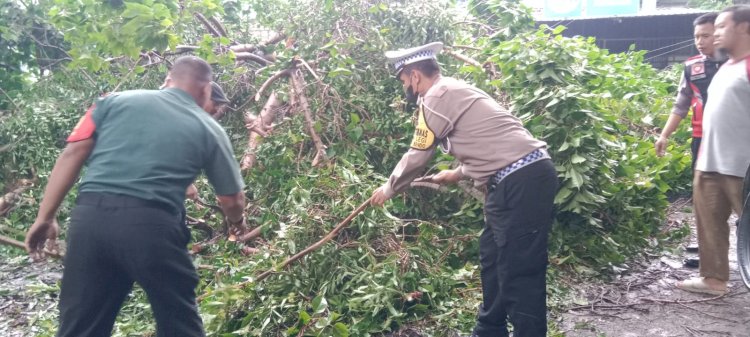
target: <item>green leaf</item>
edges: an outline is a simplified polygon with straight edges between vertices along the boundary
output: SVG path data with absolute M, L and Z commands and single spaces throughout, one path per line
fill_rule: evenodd
M 581 156 L 576 153 L 571 156 L 571 163 L 575 164 L 579 164 L 585 162 L 586 160 L 587 159 Z
M 312 303 L 313 309 L 315 314 L 319 314 L 324 312 L 327 309 L 328 305 L 327 300 L 322 296 L 317 296 L 313 299 Z
M 582 186 L 584 181 L 583 177 L 575 168 L 571 168 L 569 171 L 570 176 L 572 184 L 572 187 L 579 188 Z
M 339 337 L 349 337 L 350 334 L 348 326 L 340 322 L 339 322 L 335 324 L 334 324 L 333 328 L 334 336 Z
M 299 318 L 301 322 L 303 325 L 307 325 L 311 320 L 311 316 L 305 311 L 300 311 L 299 314 Z

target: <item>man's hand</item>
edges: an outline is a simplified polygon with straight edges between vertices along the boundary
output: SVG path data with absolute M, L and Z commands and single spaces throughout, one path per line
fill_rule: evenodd
M 27 233 L 25 240 L 25 248 L 34 261 L 44 260 L 45 255 L 44 251 L 49 239 L 50 250 L 54 252 L 57 250 L 57 244 L 56 240 L 59 232 L 59 226 L 56 219 L 42 221 L 38 220 L 33 224 Z
M 374 206 L 378 207 L 382 207 L 383 205 L 390 197 L 386 196 L 384 192 L 384 188 L 381 186 L 374 191 L 371 197 L 371 205 Z
M 186 191 L 186 198 L 192 200 L 196 200 L 198 196 L 198 191 L 195 185 L 194 184 L 190 184 Z
M 667 137 L 660 136 L 658 140 L 655 143 L 655 148 L 656 154 L 659 158 L 660 157 L 664 156 L 668 141 Z
M 229 234 L 228 241 L 237 241 L 237 239 L 243 236 L 248 230 L 246 222 L 246 219 L 243 215 L 240 221 L 233 223 L 227 219 L 228 225 L 228 232 Z
M 460 168 L 449 170 L 443 170 L 436 174 L 431 177 L 430 181 L 441 185 L 457 183 L 459 181 L 463 178 L 463 174 L 460 172 Z

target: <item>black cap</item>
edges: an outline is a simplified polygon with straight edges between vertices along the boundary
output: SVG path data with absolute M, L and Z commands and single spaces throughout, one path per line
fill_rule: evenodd
M 212 89 L 211 96 L 211 100 L 216 103 L 225 104 L 227 104 L 231 102 L 227 99 L 225 94 L 222 88 L 215 82 L 211 82 Z

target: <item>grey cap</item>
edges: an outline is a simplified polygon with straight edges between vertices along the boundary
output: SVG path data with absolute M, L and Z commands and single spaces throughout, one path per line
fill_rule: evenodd
M 212 89 L 211 96 L 211 100 L 216 103 L 225 104 L 231 103 L 230 102 L 227 98 L 222 88 L 215 82 L 211 82 Z
M 433 42 L 425 45 L 406 49 L 401 49 L 393 51 L 386 51 L 385 55 L 389 63 L 393 64 L 396 76 L 399 75 L 405 65 L 411 64 L 419 61 L 431 59 L 437 59 L 437 56 L 443 48 L 443 42 Z

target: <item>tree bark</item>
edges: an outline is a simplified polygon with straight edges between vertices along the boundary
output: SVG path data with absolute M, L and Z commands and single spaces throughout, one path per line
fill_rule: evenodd
M 305 86 L 304 78 L 300 74 L 300 70 L 295 70 L 290 77 L 290 85 L 292 89 L 293 106 L 303 112 L 306 126 L 316 148 L 316 154 L 311 165 L 316 166 L 328 160 L 325 151 L 326 147 L 315 130 L 314 123 L 308 100 L 304 92 Z
M 207 20 L 205 16 L 204 16 L 200 13 L 195 13 L 195 16 L 205 27 L 214 37 L 222 37 L 221 33 Z
M 252 168 L 256 161 L 256 149 L 262 142 L 265 133 L 266 133 L 271 129 L 275 114 L 275 110 L 279 108 L 282 103 L 277 97 L 276 93 L 272 92 L 258 117 L 245 113 L 245 123 L 254 123 L 254 129 L 258 129 L 264 132 L 250 131 L 249 134 L 248 145 L 241 161 L 241 170 L 244 172 Z

